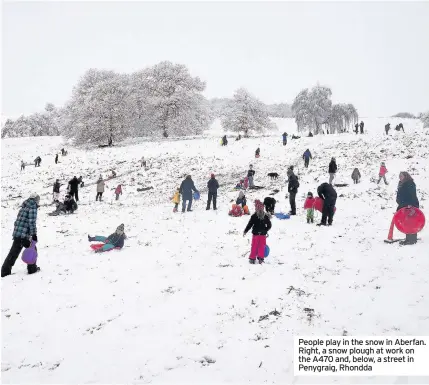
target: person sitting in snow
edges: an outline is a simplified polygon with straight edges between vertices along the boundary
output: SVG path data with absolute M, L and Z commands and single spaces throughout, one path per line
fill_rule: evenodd
M 56 216 L 64 214 L 73 214 L 75 210 L 76 211 L 78 207 L 77 204 L 73 198 L 70 194 L 67 194 L 64 199 L 64 203 L 57 201 L 56 210 L 48 214 L 50 216 Z
M 115 190 L 116 201 L 117 200 L 119 200 L 119 195 L 122 195 L 122 185 L 120 184 L 119 183 Z
M 173 198 L 172 196 L 172 201 L 175 205 L 173 211 L 173 212 L 177 212 L 178 210 L 178 206 L 180 202 L 180 187 L 177 187 L 176 192 L 175 191 Z
M 239 190 L 244 189 L 244 181 L 242 178 L 239 182 L 235 187 L 236 190 Z
M 115 232 L 107 237 L 101 236 L 96 236 L 92 237 L 88 234 L 88 241 L 91 242 L 95 241 L 98 242 L 102 242 L 105 244 L 99 249 L 95 250 L 96 253 L 103 252 L 110 250 L 114 248 L 119 248 L 121 249 L 124 245 L 124 240 L 127 239 L 126 235 L 124 232 L 124 224 L 120 224 L 122 225 L 118 226 Z
M 259 200 L 255 200 L 255 213 L 251 216 L 249 221 L 243 233 L 243 238 L 251 228 L 252 230 L 252 241 L 251 252 L 249 258 L 249 263 L 254 264 L 257 257 L 260 264 L 264 262 L 265 253 L 266 239 L 268 235 L 268 231 L 272 228 L 271 222 L 268 216 L 264 211 L 264 204 Z
M 359 183 L 361 178 L 361 175 L 358 169 L 359 168 L 355 168 L 352 173 L 351 177 L 354 183 L 355 184 Z
M 241 207 L 243 207 L 247 205 L 247 203 L 245 195 L 243 191 L 240 191 L 239 194 L 238 198 L 236 199 L 236 203 L 237 205 L 241 205 Z
M 315 199 L 313 196 L 312 192 L 308 192 L 306 200 L 304 204 L 304 207 L 309 207 L 306 212 L 307 222 L 308 223 L 314 223 L 314 211 Z

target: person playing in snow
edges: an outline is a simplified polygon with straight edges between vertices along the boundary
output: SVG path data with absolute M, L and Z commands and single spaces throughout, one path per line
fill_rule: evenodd
M 208 190 L 208 197 L 206 210 L 210 210 L 211 202 L 213 199 L 213 209 L 217 211 L 216 203 L 217 205 L 217 191 L 219 187 L 219 183 L 218 182 L 215 178 L 215 174 L 211 174 L 211 177 L 207 184 Z
M 312 157 L 311 153 L 309 149 L 306 149 L 306 150 L 303 155 L 304 163 L 305 168 L 308 168 L 309 164 L 309 160 L 313 158 Z
M 21 162 L 21 171 L 25 170 L 25 164 L 23 160 Z
M 236 203 L 237 205 L 241 205 L 241 207 L 243 207 L 247 205 L 247 203 L 245 195 L 243 191 L 240 191 L 239 194 L 238 198 L 236 199 Z
M 110 177 L 108 178 L 111 179 L 115 178 L 117 174 L 116 173 L 113 169 L 111 171 L 112 173 Z
M 58 154 L 56 154 L 55 159 L 55 164 L 59 163 L 58 162 Z
M 381 164 L 379 172 L 379 178 L 377 184 L 379 184 L 381 180 L 382 178 L 387 186 L 388 184 L 388 183 L 385 176 L 388 171 L 385 165 L 385 162 L 381 162 Z
M 364 123 L 362 120 L 359 126 L 360 128 L 360 134 L 364 134 Z
M 288 145 L 287 144 L 287 137 L 288 135 L 285 131 L 282 135 L 283 143 L 284 146 Z
M 34 161 L 35 161 L 35 167 L 40 167 L 41 159 L 41 157 L 39 156 L 37 157 L 36 157 Z
M 222 138 L 221 143 L 222 141 L 222 146 L 226 146 L 228 143 L 228 141 L 226 136 L 225 134 Z
M 182 213 L 184 213 L 186 208 L 186 203 L 188 200 L 187 211 L 189 212 L 193 211 L 192 210 L 193 191 L 199 193 L 199 191 L 197 190 L 191 177 L 191 175 L 187 175 L 185 179 L 185 180 L 182 181 L 180 188 L 180 193 L 182 196 Z
M 239 190 L 244 189 L 244 180 L 242 179 L 241 178 L 238 184 L 237 182 L 237 186 L 236 184 L 235 189 Z
M 260 148 L 258 147 L 255 152 L 255 158 L 259 158 L 260 156 Z
M 355 129 L 354 131 L 357 135 L 359 131 L 359 124 L 357 123 L 355 125 Z
M 107 237 L 101 236 L 96 236 L 92 237 L 88 234 L 88 241 L 91 242 L 95 241 L 98 242 L 102 242 L 105 244 L 99 249 L 95 250 L 96 253 L 103 252 L 116 248 L 121 249 L 124 245 L 124 240 L 127 239 L 126 235 L 124 232 L 124 224 L 120 224 L 122 225 L 118 226 L 115 232 Z
M 306 200 L 304 204 L 304 207 L 308 207 L 306 213 L 307 223 L 314 223 L 314 211 L 315 199 L 313 196 L 312 192 L 308 192 Z
M 385 125 L 385 130 L 387 136 L 390 129 L 391 129 L 390 124 L 391 123 L 389 123 Z
M 243 210 L 240 205 L 234 204 L 233 203 L 232 208 L 229 212 L 228 215 L 235 217 L 239 217 L 243 215 Z
M 287 172 L 288 180 L 288 186 L 289 200 L 291 209 L 289 213 L 291 215 L 296 215 L 296 203 L 295 201 L 296 195 L 298 191 L 299 186 L 299 182 L 297 176 L 293 173 L 293 168 L 289 168 Z
M 321 222 L 316 225 L 321 226 L 332 225 L 333 221 L 334 211 L 337 197 L 337 193 L 331 184 L 325 182 L 320 185 L 317 190 L 319 197 L 324 200 Z M 328 221 L 328 223 L 325 222 Z
M 399 181 L 396 199 L 396 203 L 398 204 L 397 211 L 405 207 L 411 206 L 419 209 L 419 201 L 417 197 L 416 191 L 416 187 L 415 183 L 413 179 L 408 172 L 402 171 L 399 175 Z M 406 239 L 400 242 L 401 245 L 409 245 L 417 243 L 417 234 L 406 234 Z
M 332 157 L 330 162 L 329 165 L 328 171 L 329 173 L 329 184 L 332 184 L 332 182 L 335 176 L 337 170 L 337 166 L 335 157 Z
M 63 147 L 61 150 L 62 157 L 63 156 L 65 155 L 65 151 Z
M 14 224 L 14 228 L 12 236 L 13 240 L 12 246 L 1 268 L 1 277 L 5 277 L 12 274 L 11 271 L 22 249 L 30 247 L 31 244 L 30 239 L 36 242 L 38 241 L 37 236 L 37 229 L 36 225 L 37 219 L 37 212 L 40 200 L 40 196 L 34 193 L 28 199 L 24 201 L 18 213 L 17 218 Z M 27 267 L 28 274 L 33 274 L 41 269 L 35 264 L 28 264 Z
M 140 161 L 141 165 L 141 167 L 145 167 L 145 169 L 147 164 L 145 159 L 144 156 L 143 156 Z
M 260 264 L 264 262 L 265 253 L 266 239 L 268 235 L 268 232 L 271 228 L 271 222 L 268 215 L 264 211 L 264 207 L 263 203 L 259 200 L 255 200 L 255 213 L 251 216 L 249 221 L 243 233 L 243 238 L 251 228 L 252 230 L 252 239 L 251 252 L 249 258 L 249 263 L 254 264 L 257 257 Z
M 71 196 L 75 198 L 76 202 L 80 201 L 79 200 L 78 193 L 79 182 L 80 183 L 77 177 L 75 176 L 69 181 L 68 186 L 69 184 L 69 192 Z
M 236 141 L 242 140 L 241 139 L 241 135 L 240 133 L 236 139 Z
M 313 134 L 310 130 L 308 137 L 313 137 Z
M 122 195 L 122 185 L 120 184 L 119 183 L 115 190 L 116 201 L 117 200 L 119 200 L 119 195 Z
M 82 177 L 81 175 L 78 179 L 78 183 L 79 183 L 81 188 L 84 187 L 84 183 L 82 179 Z
M 255 171 L 253 170 L 253 166 L 251 163 L 249 166 L 249 171 L 248 169 L 247 175 L 249 186 L 249 188 L 253 188 L 254 186 L 254 179 Z
M 178 210 L 178 206 L 180 202 L 180 187 L 177 187 L 176 192 L 175 192 L 173 197 L 172 200 L 175 206 L 174 207 L 173 212 L 177 212 Z
M 63 214 L 69 214 L 69 213 L 73 214 L 77 209 L 78 208 L 77 204 L 70 194 L 66 194 L 64 201 L 64 203 L 62 203 L 58 201 L 56 206 L 56 210 L 51 213 L 47 214 L 50 216 L 57 216 Z
M 273 215 L 274 215 L 274 213 L 276 201 L 274 198 L 270 197 L 265 197 L 263 204 L 264 202 L 265 211 L 270 214 Z
M 96 201 L 98 201 L 98 199 L 101 203 L 103 192 L 104 194 L 105 187 L 105 183 L 101 175 L 100 175 L 96 185 L 96 190 L 97 194 L 96 197 Z
M 401 128 L 403 132 L 405 132 L 404 129 L 403 125 L 401 122 L 398 126 L 400 130 Z
M 351 177 L 355 185 L 356 184 L 360 182 L 361 175 L 358 169 L 359 168 L 355 168 L 352 173 Z
M 56 179 L 56 181 L 53 186 L 53 200 L 54 202 L 58 202 L 60 191 L 60 187 L 61 185 L 58 179 Z

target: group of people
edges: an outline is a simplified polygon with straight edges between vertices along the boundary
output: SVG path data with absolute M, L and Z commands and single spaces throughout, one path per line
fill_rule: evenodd
M 397 131 L 401 131 L 401 129 L 405 133 L 404 128 L 402 123 L 398 123 L 400 124 L 396 125 L 395 130 Z M 387 136 L 391 128 L 390 125 L 390 123 L 387 123 L 385 126 L 385 132 Z
M 357 134 L 358 134 L 360 130 L 360 134 L 364 134 L 364 123 L 362 120 L 359 125 L 357 122 L 355 125 L 355 130 L 353 131 Z

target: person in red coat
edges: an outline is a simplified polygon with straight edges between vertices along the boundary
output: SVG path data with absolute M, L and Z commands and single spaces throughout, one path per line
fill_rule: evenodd
M 382 162 L 380 167 L 379 174 L 379 179 L 377 183 L 378 185 L 380 182 L 382 178 L 387 186 L 388 184 L 388 183 L 385 176 L 388 171 L 385 165 L 385 162 Z

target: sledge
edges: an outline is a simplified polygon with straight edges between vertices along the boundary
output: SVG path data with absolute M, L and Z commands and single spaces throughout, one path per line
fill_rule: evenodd
M 425 223 L 425 217 L 422 211 L 418 208 L 411 206 L 401 208 L 395 213 L 392 219 L 387 239 L 383 241 L 386 243 L 392 243 L 403 240 L 401 239 L 393 239 L 393 231 L 395 226 L 401 233 L 408 234 L 416 234 L 421 231 L 424 227 Z
M 289 214 L 281 213 L 274 213 L 275 217 L 282 220 L 285 219 L 290 219 L 290 215 Z
M 200 199 L 200 193 L 198 192 L 194 192 L 193 195 L 193 199 L 197 201 L 198 200 Z
M 264 254 L 264 258 L 267 258 L 269 256 L 270 250 L 269 246 L 267 245 L 266 244 Z
M 324 211 L 323 210 L 324 200 L 319 197 L 315 197 L 317 198 L 314 198 L 314 202 L 313 205 L 308 204 L 310 203 L 304 205 L 304 209 L 310 209 L 312 208 L 320 212 Z M 336 211 L 336 207 L 334 207 L 334 214 Z
M 91 243 L 90 248 L 95 251 L 96 250 L 100 249 L 106 244 L 102 243 L 97 243 L 99 244 L 92 244 Z M 116 247 L 115 248 L 107 250 L 108 251 L 115 250 L 113 249 L 119 250 L 122 248 Z

